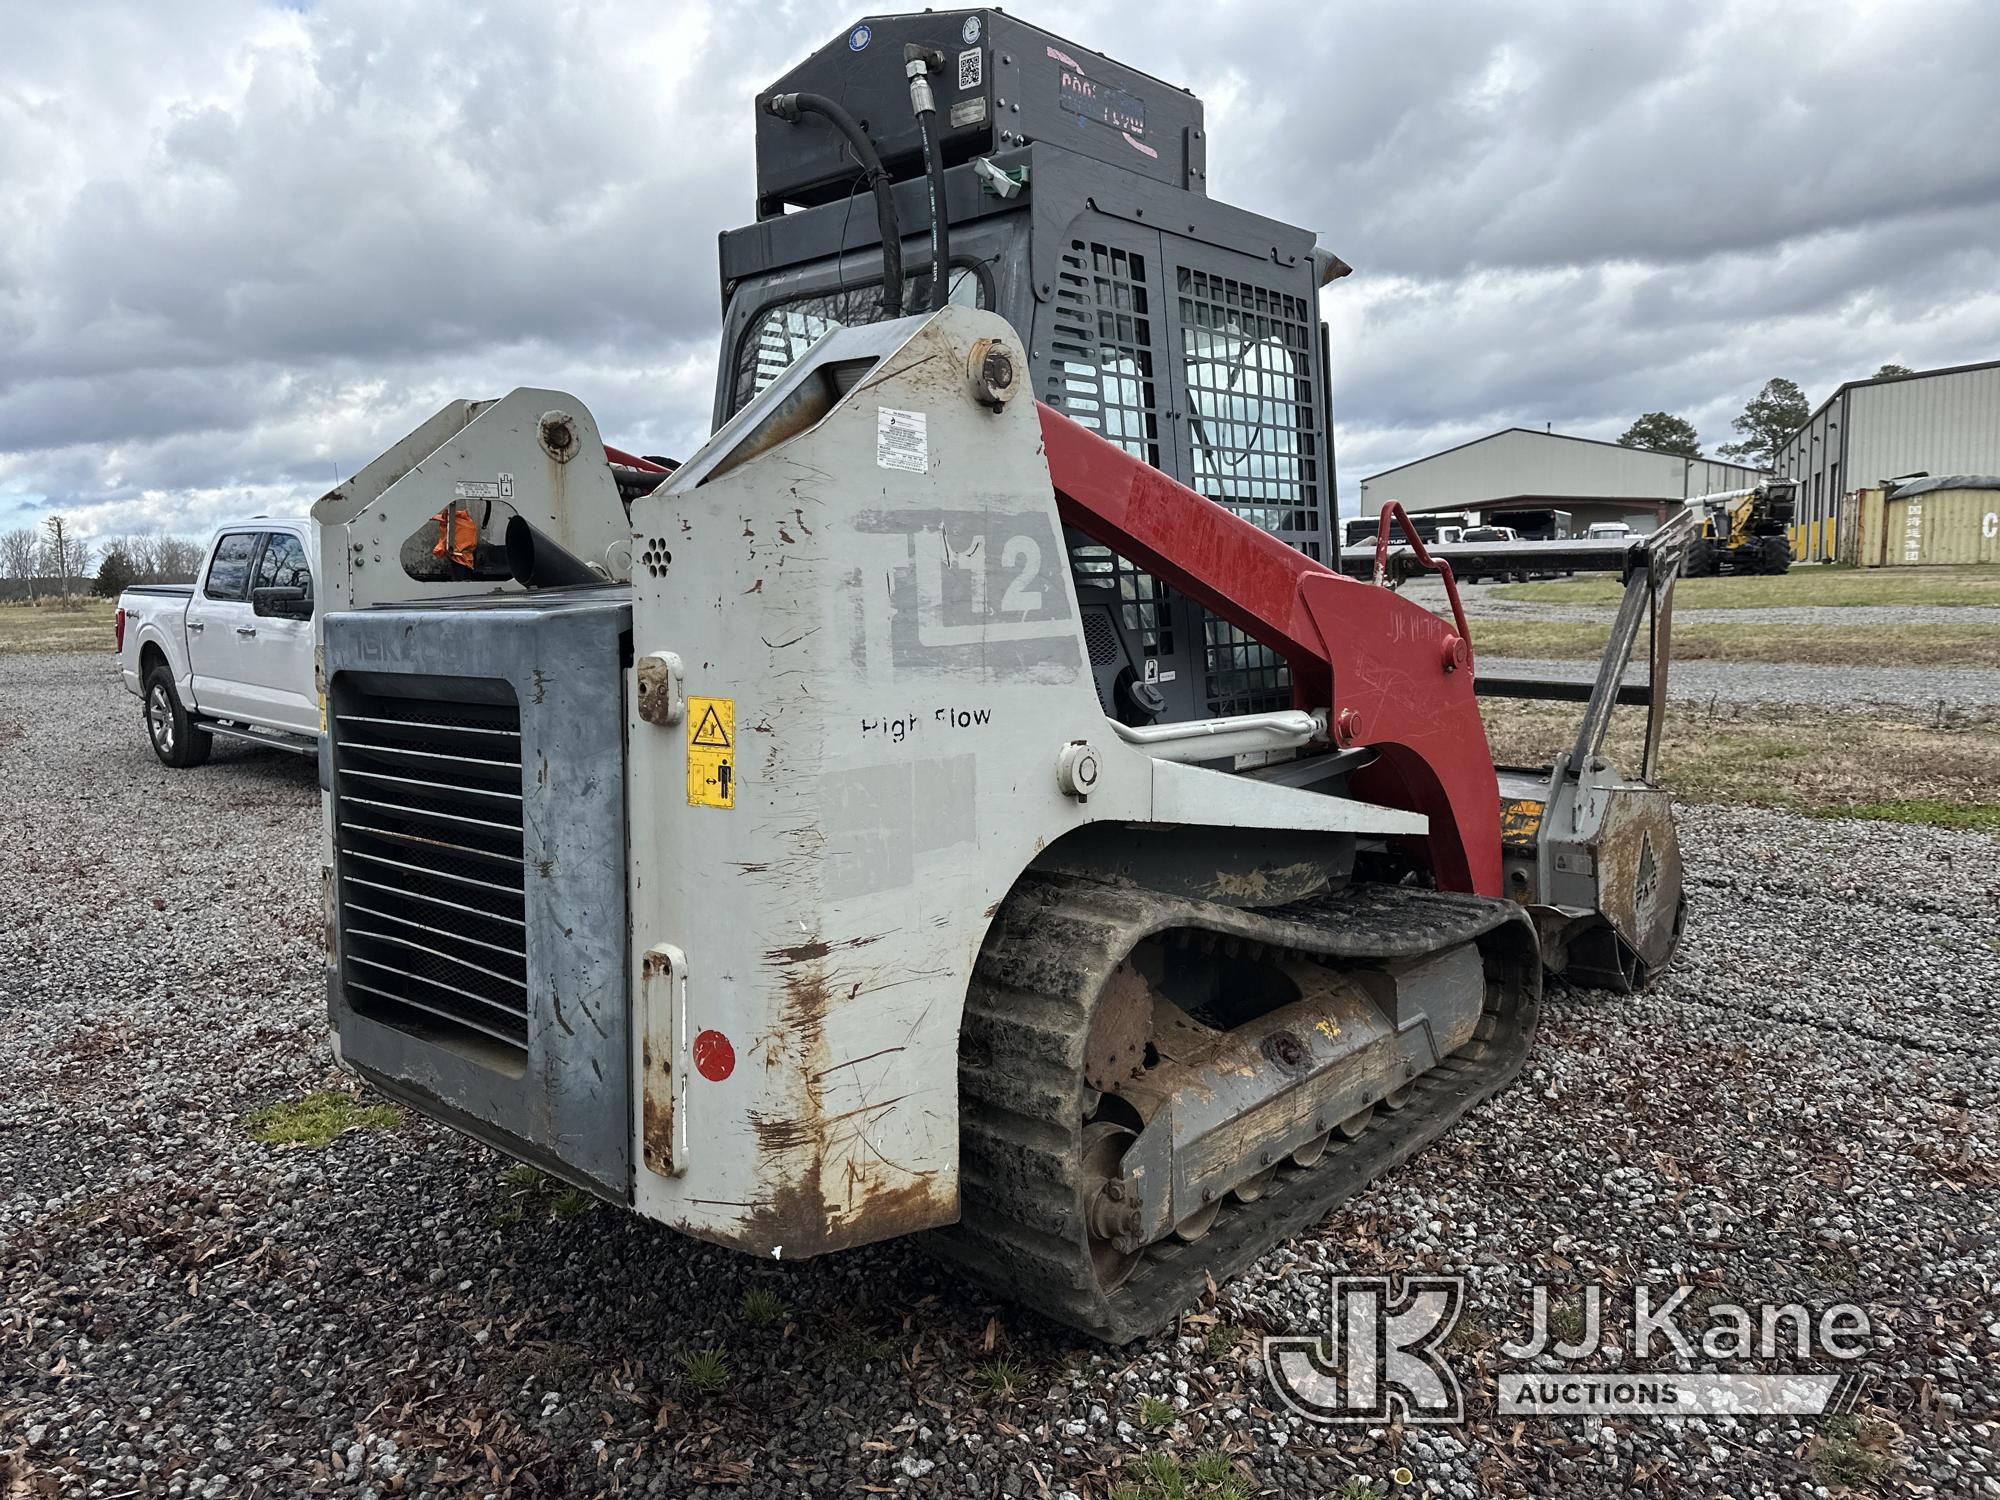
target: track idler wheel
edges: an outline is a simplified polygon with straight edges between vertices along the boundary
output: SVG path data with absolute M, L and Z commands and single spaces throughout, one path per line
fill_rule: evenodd
M 1137 1138 L 1132 1130 L 1112 1122 L 1098 1121 L 1084 1127 L 1079 1181 L 1089 1233 L 1089 1249 L 1098 1285 L 1107 1292 L 1115 1289 L 1127 1280 L 1142 1258 L 1143 1250 L 1122 1251 L 1116 1242 L 1136 1225 L 1137 1205 L 1128 1201 L 1119 1163 Z

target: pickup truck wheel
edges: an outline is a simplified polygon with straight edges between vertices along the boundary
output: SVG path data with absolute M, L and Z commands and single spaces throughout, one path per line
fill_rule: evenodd
M 173 768 L 192 768 L 206 762 L 212 749 L 212 735 L 194 723 L 179 700 L 170 671 L 165 665 L 156 665 L 145 679 L 144 712 L 149 739 L 156 756 L 163 764 Z

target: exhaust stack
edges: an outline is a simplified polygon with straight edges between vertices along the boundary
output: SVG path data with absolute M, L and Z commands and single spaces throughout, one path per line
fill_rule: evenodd
M 517 514 L 508 521 L 505 536 L 505 549 L 512 579 L 526 588 L 547 588 L 602 583 L 610 580 L 609 572 L 584 561 Z

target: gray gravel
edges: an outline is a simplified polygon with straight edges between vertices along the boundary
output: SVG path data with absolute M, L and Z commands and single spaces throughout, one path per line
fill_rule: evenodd
M 1137 1454 L 1223 1446 L 1255 1494 L 1316 1496 L 1408 1466 L 1413 1494 L 1824 1496 L 1829 1459 L 1817 1421 L 1496 1420 L 1490 1375 L 1531 1281 L 1705 1281 L 1738 1297 L 1862 1302 L 1876 1327 L 1870 1431 L 1896 1493 L 1999 1496 L 2000 1204 L 1995 1108 L 2000 1076 L 2000 839 L 1712 808 L 1685 817 L 1694 922 L 1682 966 L 1645 1000 L 1553 989 L 1542 1043 L 1524 1079 L 1438 1145 L 1239 1281 L 1181 1335 L 1107 1351 L 966 1293 L 902 1244 L 780 1267 L 709 1249 L 602 1206 L 565 1217 L 551 1195 L 510 1192 L 497 1156 L 423 1120 L 345 1135 L 321 1151 L 257 1145 L 242 1123 L 251 1107 L 331 1083 L 320 996 L 315 781 L 309 762 L 226 746 L 195 773 L 157 768 L 103 657 L 0 658 L 0 1495 L 910 1494 L 1098 1497 Z M 1472 1420 L 1444 1429 L 1321 1429 L 1282 1412 L 1256 1365 L 1258 1332 L 1314 1328 L 1322 1272 L 1468 1271 L 1477 1305 L 1452 1342 Z M 704 1396 L 684 1378 L 678 1356 L 710 1346 L 727 1351 L 729 1388 Z M 740 1310 L 753 1287 L 782 1298 L 787 1315 L 756 1326 Z M 980 1376 L 999 1357 L 1021 1374 L 1016 1394 L 988 1395 Z M 1166 1426 L 1136 1424 L 1141 1394 L 1174 1408 Z

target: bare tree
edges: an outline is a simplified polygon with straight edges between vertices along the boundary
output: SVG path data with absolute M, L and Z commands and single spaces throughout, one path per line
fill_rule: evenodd
M 159 568 L 160 549 L 166 538 L 160 533 L 147 533 L 124 538 L 117 544 L 132 567 L 135 578 L 139 581 L 149 583 L 160 581 Z
M 39 550 L 39 539 L 33 528 L 24 527 L 11 530 L 0 536 L 0 564 L 9 579 L 27 586 L 29 600 L 33 600 Z
M 59 515 L 53 515 L 45 519 L 44 526 L 48 539 L 45 547 L 48 569 L 59 577 L 63 602 L 66 608 L 70 601 L 70 582 L 75 542 L 68 529 L 66 518 Z
M 202 542 L 192 538 L 177 536 L 159 537 L 154 560 L 157 582 L 193 582 L 205 551 Z

